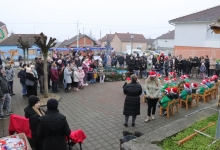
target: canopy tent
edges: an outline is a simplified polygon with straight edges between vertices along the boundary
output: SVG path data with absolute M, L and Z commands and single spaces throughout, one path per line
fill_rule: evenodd
M 104 47 L 92 47 L 88 48 L 52 48 L 48 50 L 51 51 L 55 50 L 60 51 L 69 51 L 67 50 L 72 51 L 70 50 L 79 51 L 94 50 L 108 50 Z M 41 51 L 40 47 L 39 49 L 38 47 L 37 51 Z M 108 49 L 111 50 L 113 50 L 113 48 Z

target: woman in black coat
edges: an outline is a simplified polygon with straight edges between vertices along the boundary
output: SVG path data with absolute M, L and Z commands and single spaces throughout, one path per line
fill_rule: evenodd
M 47 103 L 47 110 L 44 116 L 40 117 L 40 122 L 38 126 L 37 135 L 38 133 L 39 138 L 41 138 L 43 143 L 43 147 L 42 150 L 67 150 L 67 144 L 66 137 L 70 135 L 71 131 L 68 124 L 65 116 L 59 113 L 58 106 L 58 101 L 55 99 L 49 99 Z
M 33 95 L 32 95 L 28 98 L 29 104 L 24 110 L 25 114 L 25 117 L 29 119 L 29 122 L 32 135 L 33 143 L 34 141 L 35 150 L 42 150 L 42 142 L 41 142 L 42 140 L 38 138 L 37 134 L 37 130 L 39 122 L 39 120 L 40 116 L 41 116 L 45 115 L 44 110 L 43 111 L 40 107 L 40 101 L 38 97 Z
M 124 94 L 126 94 L 126 98 L 125 99 L 123 115 L 125 115 L 125 121 L 124 126 L 127 127 L 128 127 L 128 122 L 129 116 L 132 116 L 132 126 L 135 126 L 135 122 L 137 114 L 138 115 L 140 115 L 140 96 L 142 93 L 142 88 L 140 84 L 138 83 L 137 82 L 137 77 L 134 73 L 132 76 L 131 74 L 131 83 L 126 85 L 124 88 Z
M 32 86 L 26 85 L 27 89 L 27 96 L 30 97 L 28 96 L 33 95 L 37 96 L 37 82 L 38 78 L 36 77 L 35 76 L 31 68 L 27 67 L 29 68 L 26 68 L 26 79 L 30 79 L 29 80 L 34 82 L 34 85 Z
M 128 60 L 128 71 L 131 73 L 129 74 L 133 74 L 134 69 L 135 65 L 135 61 L 131 55 L 129 62 Z

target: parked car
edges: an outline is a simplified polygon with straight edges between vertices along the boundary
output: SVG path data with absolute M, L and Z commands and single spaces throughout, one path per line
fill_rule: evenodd
M 143 55 L 143 52 L 141 50 L 137 49 L 132 49 L 132 53 L 140 54 L 138 55 L 141 56 Z M 126 53 L 128 53 L 130 55 L 131 54 L 131 50 L 127 50 Z
M 161 54 L 151 50 L 145 50 L 144 53 L 147 54 L 151 54 L 152 53 L 154 55 L 159 55 Z
M 122 55 L 120 54 L 125 55 L 126 55 L 126 52 L 116 52 L 115 56 L 116 54 L 117 57 Z

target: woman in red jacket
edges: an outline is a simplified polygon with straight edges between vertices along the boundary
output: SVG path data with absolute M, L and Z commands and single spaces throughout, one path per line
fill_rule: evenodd
M 57 67 L 55 63 L 53 63 L 51 67 L 51 74 L 52 88 L 53 93 L 55 93 L 59 92 L 58 89 L 59 74 L 58 71 Z

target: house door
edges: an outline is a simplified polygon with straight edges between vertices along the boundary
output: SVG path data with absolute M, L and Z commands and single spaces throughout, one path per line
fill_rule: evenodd
M 126 46 L 126 50 L 131 50 L 131 44 L 127 44 Z

